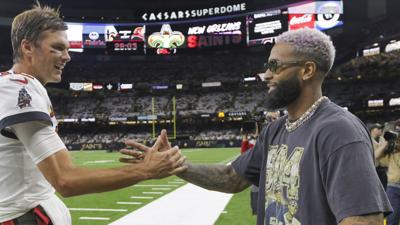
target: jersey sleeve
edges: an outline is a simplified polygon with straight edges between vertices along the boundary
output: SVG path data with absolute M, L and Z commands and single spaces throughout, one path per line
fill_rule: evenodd
M 326 191 L 327 198 L 331 209 L 335 216 L 338 223 L 346 217 L 364 215 L 374 213 L 387 213 L 392 210 L 385 192 L 375 170 L 373 159 L 371 156 L 371 147 L 366 142 L 360 141 L 355 142 L 344 145 L 331 154 L 328 160 L 322 169 L 322 178 Z
M 21 123 L 13 125 L 11 128 L 13 132 L 23 144 L 27 152 L 34 162 L 35 164 L 39 164 L 43 160 L 55 153 L 61 150 L 66 149 L 66 147 L 58 135 L 53 128 L 42 122 L 35 121 L 33 122 Z
M 260 172 L 262 168 L 262 163 L 264 152 L 265 145 L 264 141 L 266 134 L 267 129 L 263 129 L 263 131 L 258 138 L 254 147 L 252 150 L 247 151 L 238 157 L 236 160 L 232 162 L 232 166 L 237 174 L 238 174 L 253 184 L 257 186 L 259 185 L 260 176 Z
M 4 77 L 5 81 L 1 82 L 0 89 L 0 131 L 2 131 L 6 128 L 15 124 L 32 121 L 40 121 L 52 124 L 49 112 L 46 93 L 41 90 L 44 87 L 40 87 L 41 84 L 36 80 L 22 75 L 14 75 L 12 76 Z

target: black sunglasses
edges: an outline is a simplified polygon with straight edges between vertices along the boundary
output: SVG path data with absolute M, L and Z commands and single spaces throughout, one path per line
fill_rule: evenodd
M 285 65 L 292 66 L 300 66 L 304 64 L 306 62 L 302 61 L 290 61 L 282 62 L 278 60 L 274 59 L 273 59 L 266 62 L 264 64 L 264 70 L 269 70 L 273 73 L 276 73 L 279 68 Z

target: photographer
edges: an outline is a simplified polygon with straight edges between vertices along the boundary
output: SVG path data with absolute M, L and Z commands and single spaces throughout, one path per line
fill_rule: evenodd
M 385 150 L 387 149 L 388 143 L 382 136 L 383 132 L 383 127 L 380 123 L 376 123 L 369 126 L 370 128 L 370 133 L 373 145 L 375 161 L 376 169 L 377 172 L 380 180 L 386 191 L 387 185 L 387 170 L 388 170 L 387 166 L 383 166 L 379 163 L 379 159 L 380 159 L 385 156 Z
M 388 215 L 387 220 L 387 225 L 398 225 L 400 221 L 400 138 L 398 132 L 399 131 L 397 123 L 394 124 L 390 124 L 385 128 L 386 132 L 384 132 L 384 138 L 387 142 L 383 155 L 379 160 L 379 165 L 388 167 L 387 176 L 388 183 L 387 188 L 387 194 L 391 204 L 393 208 L 393 213 Z

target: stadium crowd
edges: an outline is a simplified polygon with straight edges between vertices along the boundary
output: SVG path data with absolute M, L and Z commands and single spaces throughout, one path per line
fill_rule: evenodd
M 90 80 L 83 80 L 72 74 L 79 74 L 82 62 L 70 66 L 65 77 L 70 81 L 88 81 L 121 82 L 133 82 L 133 90 L 120 91 L 116 90 L 106 90 L 87 92 L 76 92 L 65 89 L 53 88 L 50 92 L 58 118 L 73 118 L 77 120 L 84 118 L 95 118 L 101 121 L 106 121 L 112 118 L 136 118 L 142 116 L 155 114 L 160 118 L 172 118 L 173 110 L 173 95 L 176 99 L 176 110 L 178 118 L 196 118 L 200 115 L 205 114 L 215 115 L 219 112 L 239 112 L 246 111 L 251 119 L 265 111 L 264 102 L 266 92 L 263 82 L 243 82 L 244 77 L 257 74 L 260 70 L 254 66 L 262 63 L 251 59 L 261 57 L 248 57 L 248 63 L 239 70 L 236 66 L 235 57 L 224 55 L 219 63 L 215 63 L 216 59 L 212 56 L 207 59 L 212 66 L 203 69 L 204 73 L 199 72 L 202 64 L 196 63 L 200 58 L 177 57 L 166 62 L 160 62 L 146 70 L 136 71 L 131 67 L 122 67 L 113 78 L 119 78 L 112 81 L 108 79 L 115 69 L 115 64 L 109 65 L 101 63 L 85 71 L 85 76 Z M 371 56 L 354 58 L 347 62 L 335 67 L 329 76 L 324 87 L 324 94 L 339 105 L 348 109 L 363 119 L 366 123 L 394 121 L 399 117 L 395 114 L 400 106 L 387 106 L 375 108 L 368 107 L 368 99 L 383 98 L 387 103 L 390 97 L 400 97 L 399 88 L 400 80 L 396 79 L 400 73 L 398 69 L 400 50 Z M 67 143 L 90 143 L 101 142 L 108 143 L 122 140 L 126 138 L 134 138 L 150 141 L 152 137 L 149 132 L 135 131 L 124 132 L 120 134 L 104 131 L 97 133 L 75 135 L 71 134 L 65 134 L 60 130 Z M 230 129 L 221 131 L 208 129 L 207 124 L 189 134 L 187 139 L 198 140 L 240 140 L 240 124 Z M 201 88 L 201 83 L 206 81 L 221 81 L 222 87 Z M 170 90 L 152 90 L 151 86 L 158 84 L 169 84 Z M 183 90 L 177 90 L 173 87 L 175 83 L 180 83 L 189 86 Z M 223 67 L 229 60 L 231 67 L 226 68 L 227 72 L 223 72 Z M 193 69 L 184 69 L 187 63 L 192 63 Z M 384 117 L 376 117 L 376 113 L 384 113 Z M 185 130 L 179 130 L 178 133 L 185 133 Z

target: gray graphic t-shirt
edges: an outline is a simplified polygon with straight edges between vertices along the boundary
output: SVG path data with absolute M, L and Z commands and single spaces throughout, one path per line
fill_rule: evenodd
M 345 217 L 374 213 L 391 211 L 391 207 L 384 190 L 375 171 L 371 141 L 367 130 L 361 121 L 356 117 L 330 101 L 326 100 L 320 106 L 312 117 L 293 132 L 287 132 L 284 125 L 287 117 L 283 117 L 264 128 L 253 150 L 241 155 L 232 164 L 237 173 L 260 187 L 258 202 L 258 212 L 257 225 L 336 225 Z

